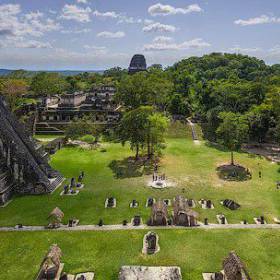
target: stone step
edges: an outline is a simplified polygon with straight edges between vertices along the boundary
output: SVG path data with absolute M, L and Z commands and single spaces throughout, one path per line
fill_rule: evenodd
M 58 175 L 51 183 L 51 192 L 55 190 L 64 180 L 64 177 L 62 175 Z

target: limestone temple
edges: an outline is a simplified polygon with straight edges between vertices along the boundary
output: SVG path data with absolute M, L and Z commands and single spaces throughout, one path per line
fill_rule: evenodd
M 129 73 L 132 74 L 142 71 L 146 71 L 147 69 L 146 59 L 145 59 L 144 55 L 140 54 L 135 54 L 132 59 L 130 63 L 129 69 Z
M 117 122 L 119 119 L 118 105 L 113 100 L 116 90 L 114 86 L 108 85 L 105 85 L 93 88 L 90 92 L 82 92 L 66 93 L 60 96 L 44 97 L 41 104 L 38 108 L 38 115 L 36 125 L 36 134 L 46 134 L 50 133 L 55 134 L 63 134 L 63 130 L 69 123 L 85 116 L 91 116 L 96 123 L 107 125 Z
M 10 111 L 3 97 L 0 97 L 0 152 L 1 156 L 0 169 L 0 205 L 3 205 L 9 201 L 13 194 L 41 194 L 50 193 L 59 186 L 63 179 L 61 175 L 50 167 L 47 160 L 45 152 L 37 147 L 35 143 Z

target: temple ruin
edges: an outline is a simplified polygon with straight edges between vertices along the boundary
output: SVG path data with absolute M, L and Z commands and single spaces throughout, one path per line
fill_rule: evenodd
M 50 193 L 60 185 L 63 179 L 61 175 L 50 167 L 45 152 L 37 147 L 31 136 L 29 136 L 22 126 L 17 120 L 11 112 L 3 97 L 0 97 L 0 152 L 1 156 L 0 169 L 0 205 L 5 205 L 11 198 L 13 194 L 43 194 Z
M 147 66 L 145 56 L 141 54 L 137 54 L 132 57 L 128 71 L 129 71 L 129 74 L 134 74 L 138 72 L 145 71 L 147 70 Z

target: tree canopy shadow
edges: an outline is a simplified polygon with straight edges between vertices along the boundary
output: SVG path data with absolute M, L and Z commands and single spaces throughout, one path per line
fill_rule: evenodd
M 153 162 L 150 160 L 143 158 L 136 160 L 130 157 L 122 160 L 114 160 L 108 165 L 111 170 L 113 171 L 114 175 L 115 178 L 120 179 L 131 178 L 136 177 L 140 177 L 144 175 L 148 175 L 152 174 L 153 168 Z

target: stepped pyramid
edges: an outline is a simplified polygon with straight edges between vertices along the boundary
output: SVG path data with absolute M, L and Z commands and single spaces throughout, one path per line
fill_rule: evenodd
M 60 185 L 63 180 L 61 175 L 50 167 L 47 161 L 37 149 L 32 137 L 25 132 L 23 127 L 12 114 L 2 96 L 0 96 L 0 205 L 5 204 L 11 197 L 14 193 L 23 194 L 40 194 L 51 193 L 54 189 Z

